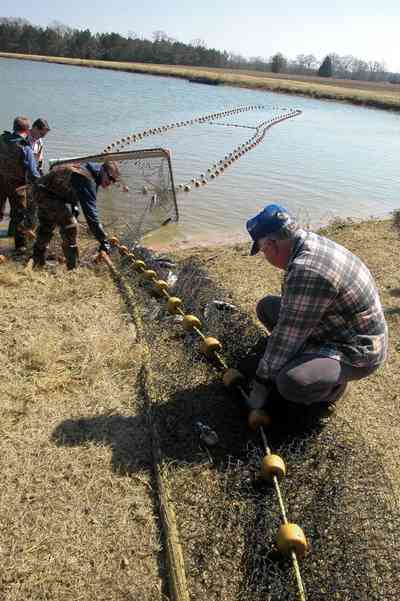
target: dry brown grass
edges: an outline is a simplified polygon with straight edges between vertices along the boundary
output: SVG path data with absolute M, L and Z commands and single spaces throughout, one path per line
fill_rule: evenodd
M 400 273 L 398 267 L 398 253 L 399 243 L 397 233 L 391 226 L 390 221 L 370 221 L 363 223 L 342 222 L 338 220 L 321 232 L 354 252 L 364 260 L 374 275 L 380 292 L 391 334 L 389 359 L 384 370 L 369 378 L 354 385 L 354 398 L 358 401 L 348 404 L 348 417 L 351 422 L 363 420 L 368 428 L 366 435 L 376 442 L 376 448 L 385 454 L 385 468 L 389 469 L 400 499 L 400 465 L 397 453 L 392 452 L 400 437 L 400 395 L 400 356 L 397 349 L 400 342 Z M 250 257 L 246 246 L 239 245 L 234 248 L 201 248 L 181 252 L 182 257 L 192 256 L 202 263 L 211 277 L 231 292 L 230 298 L 255 318 L 255 305 L 258 299 L 267 292 L 279 294 L 280 284 L 279 272 L 269 267 L 261 257 Z
M 357 89 L 362 89 L 400 93 L 399 86 L 388 82 L 379 82 L 343 79 L 335 78 L 326 78 L 310 75 L 311 76 L 295 74 L 278 74 L 270 72 L 263 72 L 255 70 L 230 69 L 232 70 L 225 70 L 234 73 L 240 73 L 254 77 L 262 77 L 270 79 L 295 81 L 299 81 L 305 83 L 316 83 L 321 86 L 328 85 L 328 86 L 333 85 L 339 87 Z M 220 69 L 212 69 L 217 71 Z
M 378 283 L 391 334 L 389 358 L 385 367 L 366 380 L 352 384 L 350 393 L 330 419 L 295 434 L 270 433 L 271 446 L 282 454 L 288 464 L 288 476 L 283 485 L 290 516 L 304 527 L 312 546 L 311 556 L 301 565 L 310 600 L 317 601 L 334 598 L 368 601 L 374 599 L 396 600 L 399 595 L 396 561 L 400 524 L 399 515 L 400 481 L 399 445 L 400 435 L 400 345 L 400 277 L 397 264 L 398 240 L 389 222 L 371 222 L 359 224 L 338 223 L 327 229 L 326 234 L 357 253 L 369 266 Z M 296 599 L 290 568 L 270 556 L 278 520 L 278 508 L 273 494 L 265 491 L 260 495 L 251 483 L 254 452 L 240 438 L 237 428 L 237 409 L 219 387 L 216 379 L 199 378 L 191 369 L 187 379 L 184 365 L 184 379 L 172 384 L 174 368 L 168 374 L 170 385 L 175 391 L 169 396 L 178 400 L 192 420 L 202 418 L 216 428 L 222 439 L 217 459 L 218 469 L 198 468 L 187 461 L 171 474 L 176 484 L 175 500 L 179 508 L 180 524 L 193 579 L 191 583 L 198 599 Z M 280 282 L 277 273 L 260 258 L 249 257 L 247 245 L 233 248 L 201 248 L 181 253 L 192 266 L 194 288 L 201 291 L 201 300 L 189 299 L 190 310 L 201 316 L 206 297 L 224 299 L 234 303 L 246 314 L 254 315 L 254 304 L 266 292 L 278 293 Z M 243 339 L 238 336 L 233 315 L 225 325 L 212 324 L 212 330 L 225 345 L 225 354 L 238 357 L 246 342 L 249 329 L 242 324 Z M 197 371 L 199 356 L 190 347 L 189 351 Z M 197 546 L 189 535 L 195 527 Z M 164 362 L 162 371 L 166 372 L 169 366 Z M 155 338 L 162 345 L 159 333 Z
M 399 86 L 387 84 L 382 85 L 374 83 L 334 79 L 326 79 L 315 77 L 279 75 L 254 71 L 173 65 L 161 65 L 142 63 L 107 61 L 8 53 L 1 52 L 0 57 L 71 65 L 87 67 L 118 70 L 157 75 L 178 77 L 202 83 L 230 85 L 291 94 L 298 94 L 316 98 L 343 101 L 355 104 L 390 110 L 400 110 L 400 91 Z
M 165 303 L 150 297 L 146 288 L 123 259 L 120 265 L 132 287 L 144 326 L 145 340 L 136 340 L 127 304 L 121 304 L 105 268 L 85 269 L 66 275 L 63 266 L 49 272 L 30 273 L 13 264 L 0 266 L 3 347 L 0 386 L 4 400 L 0 444 L 3 481 L 0 504 L 2 568 L 0 594 L 8 601 L 35 599 L 116 599 L 162 599 L 160 580 L 165 580 L 150 472 L 150 447 L 142 408 L 142 341 L 151 349 L 150 364 L 157 401 L 154 413 L 160 429 L 164 466 L 169 478 L 183 548 L 190 594 L 199 601 L 289 601 L 297 598 L 290 566 L 274 554 L 274 536 L 280 520 L 274 491 L 256 484 L 253 477 L 261 455 L 259 439 L 247 431 L 239 401 L 222 387 L 219 371 L 200 355 L 197 338 L 184 334 L 179 323 L 165 311 Z M 359 224 L 336 223 L 326 233 L 364 258 L 374 274 L 383 300 L 392 337 L 388 364 L 370 379 L 352 385 L 351 392 L 334 415 L 291 432 L 276 430 L 269 433 L 271 447 L 282 454 L 289 467 L 283 487 L 290 517 L 304 527 L 311 543 L 311 553 L 301 566 L 310 601 L 331 599 L 397 601 L 400 594 L 397 575 L 399 524 L 400 356 L 396 349 L 400 328 L 400 280 L 397 264 L 397 235 L 388 221 Z M 279 291 L 280 275 L 259 258 L 248 256 L 248 245 L 225 248 L 200 248 L 178 253 L 180 275 L 175 293 L 183 297 L 186 309 L 202 318 L 207 331 L 221 339 L 228 362 L 234 365 L 262 335 L 255 322 L 254 304 L 264 293 Z M 193 425 L 198 419 L 216 428 L 221 440 L 210 456 L 200 444 Z M 204 318 L 204 306 L 212 299 L 234 302 L 238 311 Z
M 393 224 L 395 229 L 400 233 L 400 210 L 396 210 L 398 211 L 394 211 L 393 218 Z
M 29 272 L 11 262 L 1 266 L 0 280 L 2 352 L 0 367 L 0 397 L 2 401 L 0 447 L 2 483 L 0 497 L 1 549 L 0 598 L 6 601 L 24 601 L 30 599 L 84 600 L 161 599 L 158 555 L 160 547 L 152 489 L 151 460 L 146 443 L 147 429 L 135 392 L 135 378 L 141 363 L 141 351 L 136 341 L 135 330 L 112 283 L 102 271 L 83 269 L 75 273 L 66 273 L 64 266 L 49 272 Z

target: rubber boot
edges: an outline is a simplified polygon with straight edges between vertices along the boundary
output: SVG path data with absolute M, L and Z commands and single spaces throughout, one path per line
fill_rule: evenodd
M 16 228 L 16 224 L 15 222 L 11 217 L 8 226 L 8 231 L 7 233 L 8 237 L 13 237 L 15 236 Z
M 15 231 L 14 237 L 15 245 L 15 252 L 18 254 L 22 254 L 27 251 L 26 244 L 26 240 L 25 235 L 21 233 L 16 226 Z
M 70 246 L 63 249 L 66 260 L 67 269 L 70 270 L 77 268 L 79 261 L 79 250 L 77 246 L 71 247 Z
M 44 247 L 39 247 L 39 248 L 35 245 L 34 244 L 33 251 L 33 267 L 36 268 L 40 267 L 44 267 L 46 263 L 47 252 L 48 248 L 46 246 Z

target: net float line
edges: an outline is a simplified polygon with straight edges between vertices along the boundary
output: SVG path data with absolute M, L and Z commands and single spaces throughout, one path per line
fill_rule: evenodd
M 255 130 L 254 134 L 243 143 L 233 148 L 232 151 L 210 165 L 205 172 L 191 178 L 187 181 L 177 185 L 175 189 L 177 193 L 191 191 L 194 187 L 198 188 L 209 183 L 207 178 L 214 179 L 221 175 L 235 162 L 263 141 L 268 130 L 273 126 L 286 120 L 301 115 L 302 111 L 298 109 L 271 107 L 264 105 L 246 105 L 223 111 L 200 116 L 189 120 L 176 122 L 144 130 L 121 138 L 108 145 L 103 152 L 118 152 L 126 146 L 139 141 L 149 136 L 163 134 L 172 129 L 207 123 L 215 125 L 235 126 Z M 229 124 L 217 123 L 216 120 L 250 111 L 267 110 L 280 110 L 281 113 L 252 127 L 236 124 Z
M 159 433 L 152 409 L 157 404 L 157 397 L 154 386 L 150 364 L 150 352 L 144 337 L 144 328 L 137 305 L 134 301 L 132 291 L 126 280 L 118 270 L 111 259 L 103 250 L 96 257 L 96 261 L 103 261 L 107 266 L 111 275 L 118 284 L 119 290 L 122 290 L 125 302 L 128 306 L 136 329 L 137 335 L 141 340 L 143 349 L 143 364 L 142 381 L 147 403 L 148 417 L 150 428 L 153 465 L 157 487 L 160 517 L 164 535 L 166 556 L 168 571 L 168 586 L 172 601 L 190 601 L 182 548 L 179 537 L 175 510 L 170 500 L 171 496 L 166 470 L 163 464 Z
M 276 544 L 280 553 L 291 560 L 296 581 L 298 594 L 300 601 L 306 601 L 306 595 L 298 560 L 306 556 L 309 546 L 303 530 L 296 524 L 289 522 L 279 482 L 286 474 L 286 467 L 281 457 L 272 453 L 269 446 L 265 430 L 273 424 L 270 417 L 264 410 L 251 410 L 248 417 L 248 424 L 250 428 L 260 434 L 265 454 L 260 465 L 260 477 L 272 483 L 275 490 L 282 518 L 282 522 L 276 537 Z M 180 298 L 171 296 L 168 283 L 160 278 L 155 270 L 148 268 L 143 260 L 139 258 L 126 246 L 121 244 L 117 237 L 112 237 L 110 241 L 111 245 L 118 250 L 120 256 L 126 258 L 143 280 L 151 284 L 152 290 L 159 299 L 165 298 L 167 311 L 172 315 L 180 315 L 182 319 L 182 326 L 185 331 L 195 333 L 200 339 L 200 351 L 209 359 L 213 360 L 223 372 L 222 382 L 229 389 L 236 388 L 247 402 L 248 396 L 244 386 L 245 379 L 241 372 L 228 366 L 222 354 L 222 345 L 219 340 L 204 333 L 201 321 L 197 316 L 185 313 L 182 307 L 183 302 Z M 115 269 L 111 260 L 105 252 L 99 252 L 98 261 L 104 261 L 110 268 Z

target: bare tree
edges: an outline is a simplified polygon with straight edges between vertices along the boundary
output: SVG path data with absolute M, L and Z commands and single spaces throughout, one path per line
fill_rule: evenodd
M 369 63 L 368 61 L 369 79 L 372 81 L 378 81 L 383 79 L 383 76 L 385 72 L 385 66 L 384 62 L 372 61 L 370 61 Z
M 267 59 L 265 59 L 259 56 L 255 56 L 257 57 L 251 57 L 248 62 L 248 66 L 253 69 L 263 71 L 268 71 L 270 66 Z
M 190 45 L 196 48 L 207 48 L 206 42 L 202 39 L 200 38 L 196 38 L 190 41 Z
M 230 64 L 231 67 L 236 67 L 240 68 L 248 65 L 248 60 L 244 57 L 242 55 L 233 53 L 234 52 L 229 52 L 228 56 L 228 60 Z
M 152 33 L 152 37 L 154 42 L 169 41 L 170 38 L 166 32 L 162 30 L 157 30 Z
M 22 27 L 27 25 L 31 25 L 30 21 L 24 18 L 16 17 L 0 17 L 0 24 L 7 25 L 12 25 Z
M 299 54 L 296 58 L 290 65 L 293 72 L 306 74 L 312 72 L 316 70 L 318 66 L 318 62 L 316 58 L 313 54 Z
M 66 25 L 59 21 L 55 20 L 54 20 L 49 23 L 48 28 L 51 29 L 61 36 L 65 36 L 73 31 L 72 28 L 67 25 Z

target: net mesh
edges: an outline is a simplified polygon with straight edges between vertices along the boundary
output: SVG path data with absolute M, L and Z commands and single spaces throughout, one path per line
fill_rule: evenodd
M 227 168 L 262 141 L 268 129 L 276 124 L 301 114 L 301 110 L 282 107 L 261 105 L 247 105 L 199 116 L 186 120 L 146 129 L 140 132 L 134 132 L 109 144 L 104 151 L 107 152 L 129 148 L 132 144 L 136 146 L 147 143 L 146 137 L 154 137 L 155 145 L 173 147 L 177 157 L 191 157 L 193 172 L 189 175 L 185 166 L 178 161 L 175 165 L 177 187 L 175 192 L 180 193 L 200 186 L 224 172 Z M 213 159 L 208 165 L 204 162 L 207 157 Z
M 109 233 L 123 238 L 133 244 L 137 243 L 145 234 L 157 229 L 162 226 L 178 220 L 178 211 L 174 187 L 171 161 L 169 151 L 157 148 L 103 154 L 70 158 L 51 161 L 51 167 L 69 164 L 84 165 L 88 162 L 101 165 L 105 160 L 116 161 L 121 173 L 121 179 L 117 184 L 104 189 L 98 188 L 97 202 L 100 218 Z
M 197 337 L 183 334 L 176 316 L 170 316 L 161 302 L 148 296 L 149 283 L 143 282 L 137 290 L 146 324 L 145 335 L 151 349 L 151 366 L 157 401 L 155 411 L 171 488 L 171 500 L 175 507 L 190 593 L 196 600 L 241 601 L 296 601 L 299 597 L 290 561 L 284 559 L 276 552 L 275 537 L 281 521 L 276 495 L 272 487 L 256 478 L 263 452 L 260 437 L 246 429 L 239 400 L 222 386 L 220 377 L 199 353 Z M 311 547 L 310 552 L 300 566 L 308 601 L 342 600 L 351 601 L 394 601 L 400 598 L 400 580 L 398 576 L 400 521 L 398 501 L 383 458 L 371 444 L 366 434 L 337 411 L 327 416 L 312 416 L 287 428 L 274 426 L 268 433 L 268 441 L 273 451 L 285 460 L 288 470 L 282 489 L 289 520 L 303 527 Z M 204 324 L 204 332 L 217 336 L 224 348 L 224 357 L 235 367 L 262 334 L 241 308 L 221 310 L 214 300 L 234 301 L 230 293 L 215 282 L 203 269 L 197 259 L 189 258 L 179 269 L 173 292 L 184 300 L 185 310 L 199 316 Z M 219 445 L 206 453 L 200 445 L 194 427 L 197 421 L 211 425 L 219 435 Z M 155 260 L 146 256 L 146 261 L 167 279 Z M 126 276 L 137 282 L 126 265 Z

